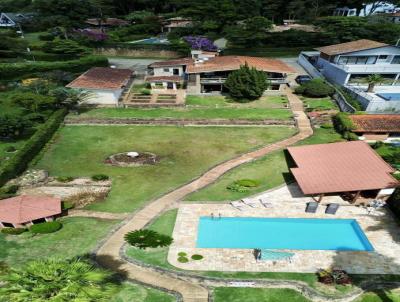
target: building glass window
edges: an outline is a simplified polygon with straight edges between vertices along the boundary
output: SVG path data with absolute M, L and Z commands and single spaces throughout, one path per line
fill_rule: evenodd
M 163 71 L 165 72 L 169 72 L 171 70 L 168 68 L 164 68 Z
M 400 55 L 398 55 L 394 56 L 394 57 L 391 64 L 400 64 Z
M 377 59 L 377 56 L 341 56 L 338 61 L 338 64 L 351 64 L 360 65 L 371 64 L 375 64 Z

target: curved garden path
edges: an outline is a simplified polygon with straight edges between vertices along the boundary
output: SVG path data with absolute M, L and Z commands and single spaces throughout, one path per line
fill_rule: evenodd
M 298 127 L 298 133 L 291 137 L 268 145 L 257 150 L 244 154 L 215 166 L 198 178 L 183 186 L 155 200 L 128 218 L 123 225 L 108 237 L 99 248 L 96 253 L 96 260 L 101 265 L 117 272 L 129 279 L 156 287 L 179 293 L 185 302 L 205 302 L 209 300 L 209 294 L 207 289 L 198 284 L 176 278 L 124 260 L 121 256 L 120 252 L 124 244 L 124 236 L 127 232 L 143 228 L 149 223 L 166 210 L 181 200 L 187 195 L 208 185 L 214 182 L 222 175 L 233 168 L 264 156 L 274 151 L 285 148 L 312 135 L 313 131 L 309 121 L 303 110 L 303 106 L 302 101 L 287 88 L 286 93 Z

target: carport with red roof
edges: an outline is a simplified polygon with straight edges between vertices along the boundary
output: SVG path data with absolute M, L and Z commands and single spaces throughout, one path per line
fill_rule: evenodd
M 354 193 L 353 201 L 359 198 L 362 191 L 377 191 L 376 198 L 387 197 L 382 195 L 390 195 L 394 188 L 398 186 L 398 181 L 391 175 L 395 170 L 380 157 L 367 143 L 360 141 L 344 142 L 293 147 L 289 147 L 288 150 L 296 165 L 291 171 L 300 188 L 305 195 L 318 195 L 320 201 L 325 194 L 336 193 Z

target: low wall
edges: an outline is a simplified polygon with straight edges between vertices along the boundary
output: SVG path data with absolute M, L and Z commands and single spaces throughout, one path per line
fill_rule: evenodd
M 111 56 L 125 56 L 141 58 L 149 58 L 153 57 L 160 58 L 177 58 L 181 56 L 177 52 L 169 50 L 162 50 L 140 49 L 134 49 L 115 47 L 104 47 L 100 48 L 94 49 L 94 53 L 98 55 Z

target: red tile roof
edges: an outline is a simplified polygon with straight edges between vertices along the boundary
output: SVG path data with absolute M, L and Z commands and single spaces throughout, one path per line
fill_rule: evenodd
M 353 123 L 356 128 L 352 132 L 363 132 L 384 133 L 389 133 L 400 132 L 400 115 L 380 114 L 374 115 L 351 115 L 349 116 Z
M 146 77 L 145 81 L 150 82 L 182 82 L 183 80 L 183 78 L 179 76 L 150 76 Z
M 26 223 L 38 219 L 53 216 L 61 213 L 61 199 L 47 196 L 41 196 L 21 195 L 16 197 L 0 200 L 0 222 L 20 224 Z
M 383 160 L 367 143 L 360 141 L 342 142 L 327 144 L 322 144 L 294 147 L 289 147 L 288 150 L 298 167 L 290 169 L 304 194 L 315 194 L 328 193 L 347 192 L 363 190 L 368 190 L 397 187 L 399 183 L 391 175 L 395 170 Z
M 132 71 L 128 69 L 122 69 L 103 67 L 94 67 L 87 71 L 83 74 L 67 85 L 67 87 L 75 88 L 100 89 L 119 89 L 126 85 L 132 75 Z
M 268 72 L 287 73 L 295 73 L 296 71 L 291 67 L 279 60 L 275 59 L 263 58 L 259 57 L 239 56 L 218 56 L 205 61 L 199 63 L 195 63 L 187 66 L 186 73 L 212 72 L 217 71 L 225 71 L 236 70 L 247 63 L 248 66 L 256 68 L 256 69 Z
M 150 68 L 159 67 L 177 66 L 181 66 L 191 64 L 193 63 L 193 59 L 191 58 L 183 58 L 179 59 L 171 60 L 155 62 L 149 65 Z
M 317 50 L 328 55 L 334 55 L 358 51 L 369 49 L 377 48 L 381 47 L 388 46 L 388 44 L 383 43 L 365 39 L 360 39 L 362 40 L 350 41 L 352 42 L 343 43 L 317 48 Z

